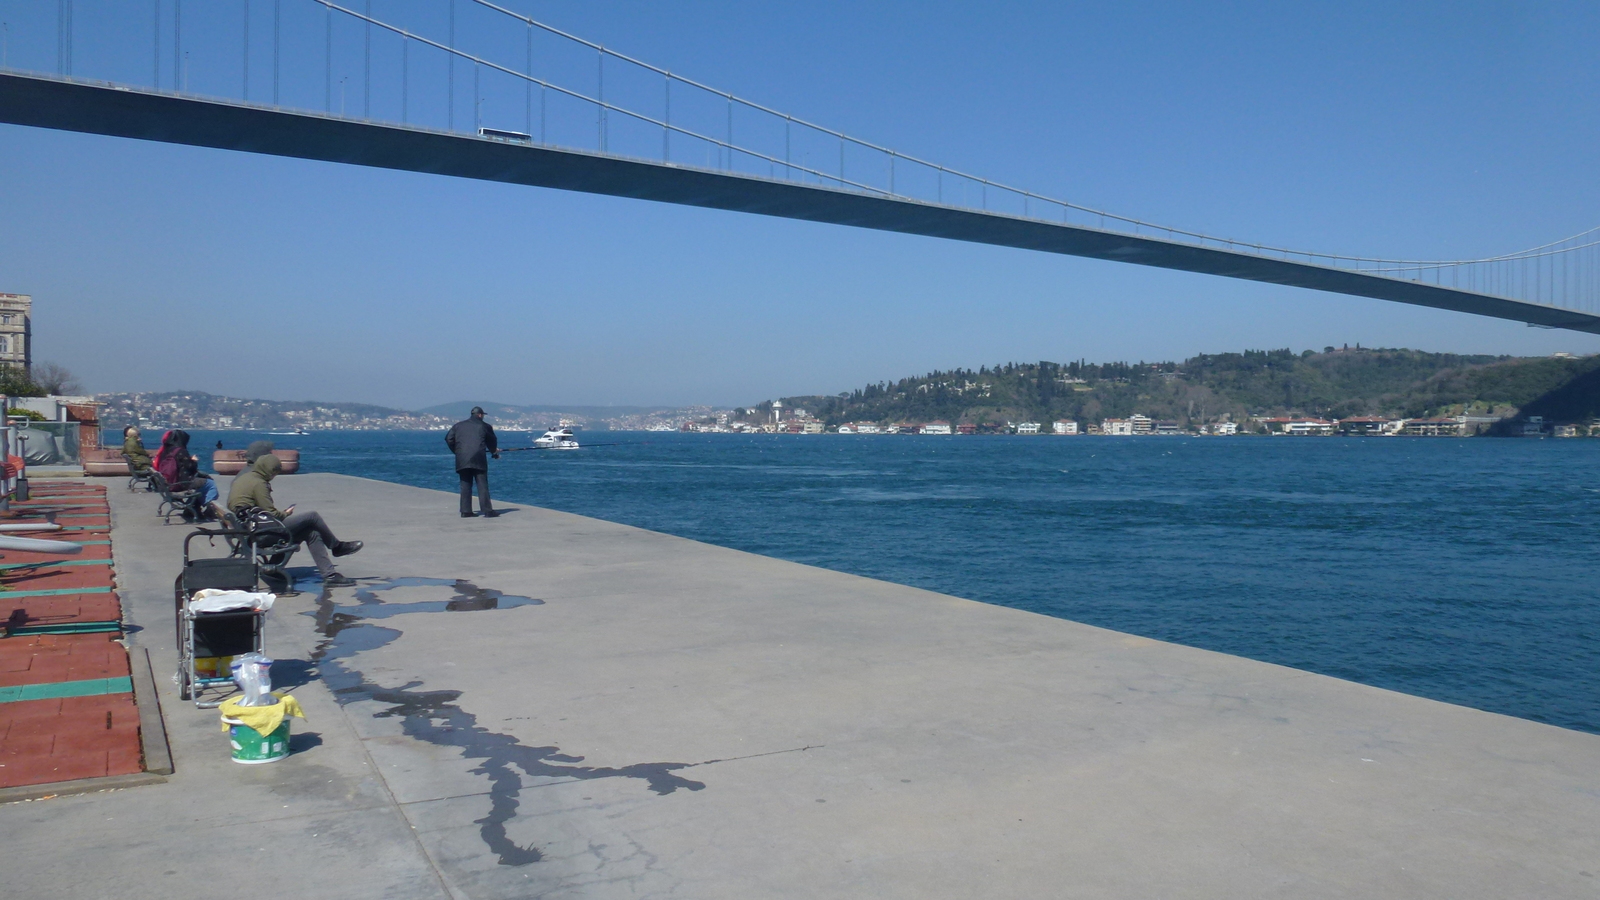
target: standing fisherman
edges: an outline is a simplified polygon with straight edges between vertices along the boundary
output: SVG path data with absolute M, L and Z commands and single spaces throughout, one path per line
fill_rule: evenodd
M 460 517 L 472 517 L 472 487 L 475 480 L 482 516 L 491 517 L 498 515 L 492 508 L 487 476 L 487 455 L 491 453 L 496 460 L 500 458 L 494 429 L 484 420 L 485 412 L 481 407 L 474 406 L 470 413 L 470 417 L 453 425 L 445 437 L 446 444 L 455 454 L 457 471 L 460 481 Z

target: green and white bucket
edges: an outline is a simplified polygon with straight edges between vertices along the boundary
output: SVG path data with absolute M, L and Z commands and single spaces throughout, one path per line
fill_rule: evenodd
M 275 762 L 286 758 L 289 754 L 290 721 L 287 715 L 275 730 L 267 735 L 263 735 L 254 728 L 238 720 L 224 716 L 221 721 L 227 726 L 232 749 L 232 762 L 251 765 Z

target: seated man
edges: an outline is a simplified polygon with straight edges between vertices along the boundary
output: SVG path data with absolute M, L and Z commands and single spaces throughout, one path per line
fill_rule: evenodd
M 281 460 L 269 453 L 257 458 L 250 469 L 235 477 L 231 486 L 227 505 L 237 516 L 252 508 L 258 508 L 283 522 L 293 540 L 306 544 L 326 586 L 347 586 L 355 581 L 337 572 L 329 556 L 342 557 L 359 551 L 364 545 L 359 541 L 339 541 L 317 512 L 295 512 L 293 506 L 280 511 L 273 504 L 270 482 L 282 469 Z
M 142 444 L 140 430 L 135 426 L 127 426 L 124 431 L 125 441 L 123 451 L 129 458 L 131 469 L 131 474 L 138 474 L 149 471 L 153 466 L 151 456 Z

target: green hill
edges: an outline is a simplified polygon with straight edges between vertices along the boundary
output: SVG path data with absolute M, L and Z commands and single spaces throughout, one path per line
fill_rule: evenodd
M 832 426 L 847 421 L 915 422 L 939 419 L 976 424 L 1066 419 L 1091 422 L 1138 413 L 1191 426 L 1226 418 L 1242 423 L 1252 416 L 1304 415 L 1337 418 L 1365 415 L 1412 417 L 1469 413 L 1514 416 L 1522 410 L 1558 421 L 1577 421 L 1600 416 L 1600 358 L 1533 358 L 1429 353 L 1404 349 L 1327 349 L 1323 352 L 1278 350 L 1202 355 L 1180 362 L 1133 363 L 1039 362 L 953 370 L 869 385 L 834 396 L 781 397 L 785 406 L 803 408 Z

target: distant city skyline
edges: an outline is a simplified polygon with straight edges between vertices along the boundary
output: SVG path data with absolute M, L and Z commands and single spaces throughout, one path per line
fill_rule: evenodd
M 737 406 L 779 396 L 829 393 L 933 370 L 1032 360 L 1184 359 L 1201 353 L 1356 344 L 1449 352 L 1530 355 L 1600 351 L 1596 337 L 1370 300 L 914 237 L 502 185 L 0 126 L 0 291 L 33 295 L 35 356 L 69 365 L 93 392 L 193 390 L 276 399 L 353 399 L 411 410 L 475 395 L 513 404 Z M 510 7 L 664 67 L 905 151 L 1046 193 L 1174 225 L 1316 250 L 1412 257 L 1475 257 L 1541 244 L 1591 227 L 1600 192 L 1589 172 L 1600 116 L 1588 101 L 1600 64 L 1589 46 L 1600 12 L 1590 4 L 1350 4 L 1331 10 L 1265 4 L 1056 6 L 929 3 L 694 4 L 509 2 Z

